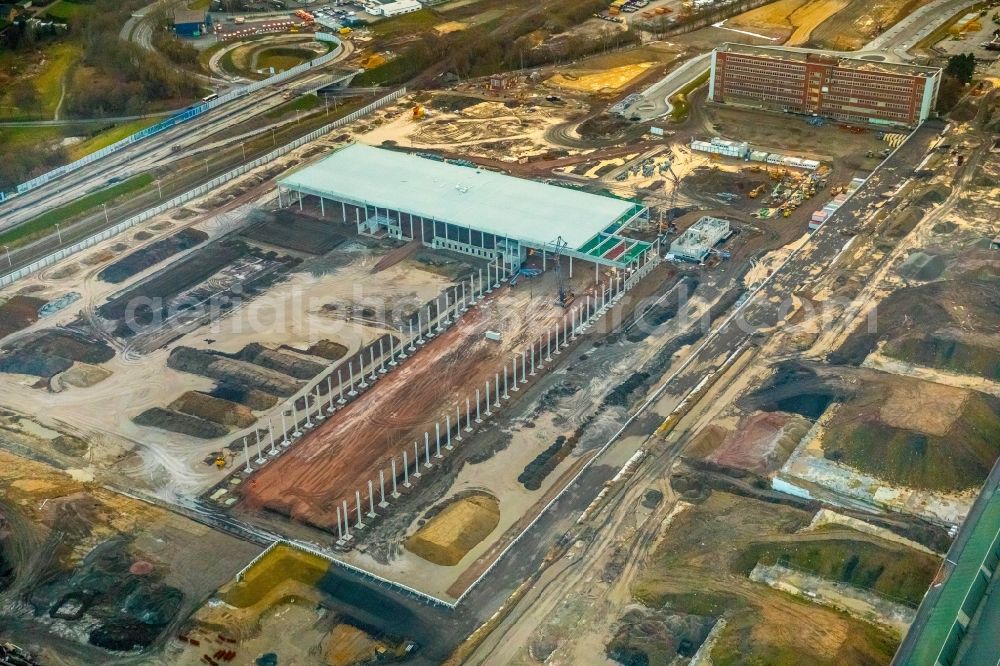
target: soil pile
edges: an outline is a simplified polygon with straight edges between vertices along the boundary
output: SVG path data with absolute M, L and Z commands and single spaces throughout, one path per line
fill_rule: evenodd
M 29 600 L 37 615 L 44 615 L 89 628 L 89 643 L 108 650 L 125 651 L 146 648 L 173 621 L 182 606 L 183 594 L 177 589 L 163 584 L 156 570 L 140 575 L 129 572 L 134 559 L 128 551 L 128 542 L 124 539 L 114 539 L 103 542 L 93 549 L 74 570 L 57 574 L 31 592 Z
M 322 220 L 297 216 L 283 211 L 271 214 L 257 213 L 263 218 L 261 222 L 247 229 L 243 234 L 246 238 L 269 245 L 315 255 L 326 254 L 345 241 L 346 237 L 337 229 L 337 225 Z M 339 207 L 335 207 L 339 216 Z M 331 202 L 331 208 L 336 206 Z
M 176 234 L 156 242 L 145 248 L 132 253 L 102 270 L 98 275 L 98 279 L 114 284 L 123 282 L 134 275 L 180 252 L 199 245 L 208 239 L 208 234 L 202 231 L 194 229 L 184 229 Z
M 280 372 L 241 360 L 228 358 L 218 353 L 181 346 L 174 349 L 168 358 L 167 365 L 173 369 L 209 377 L 225 384 L 247 390 L 255 390 L 274 395 L 285 397 L 292 395 L 298 390 L 299 384 L 287 375 Z
M 323 339 L 310 346 L 305 353 L 325 359 L 329 361 L 335 361 L 343 357 L 348 352 L 348 348 L 342 344 L 329 340 Z
M 453 566 L 459 563 L 464 556 L 494 530 L 499 522 L 499 501 L 492 496 L 484 493 L 476 493 L 454 500 L 426 522 L 417 532 L 406 540 L 406 548 L 423 559 L 442 566 Z
M 894 378 L 883 385 L 867 385 L 864 392 L 849 400 L 834 414 L 823 435 L 824 455 L 891 483 L 934 490 L 957 491 L 980 487 L 1000 453 L 1000 400 L 991 396 L 908 378 Z
M 859 365 L 882 342 L 884 354 L 908 363 L 996 380 L 1000 380 L 1000 336 L 968 333 L 971 331 L 1000 331 L 1000 277 L 978 272 L 950 279 L 897 290 L 878 305 L 877 320 L 862 322 L 839 349 L 830 355 L 828 360 L 835 364 Z
M 292 355 L 269 349 L 257 343 L 253 343 L 243 348 L 236 356 L 239 360 L 250 362 L 262 367 L 267 368 L 298 379 L 307 380 L 319 374 L 324 368 L 318 363 L 306 360 Z
M 241 429 L 252 425 L 256 420 L 250 409 L 242 405 L 196 391 L 188 391 L 170 404 L 169 409 L 175 411 L 180 412 L 225 426 L 229 426 Z
M 45 304 L 45 300 L 23 295 L 15 295 L 0 306 L 0 339 L 29 326 L 38 320 L 38 309 Z
M 183 434 L 202 439 L 212 439 L 223 436 L 229 432 L 229 428 L 221 424 L 184 413 L 157 407 L 146 410 L 132 419 L 138 425 L 146 426 Z
M 715 618 L 681 614 L 673 614 L 660 610 L 635 608 L 625 613 L 619 620 L 614 636 L 607 646 L 607 656 L 621 664 L 631 665 L 672 663 L 676 658 L 691 658 L 705 640 L 715 622 Z
M 79 332 L 65 329 L 48 329 L 21 340 L 7 348 L 5 353 L 0 359 L 0 372 L 32 375 L 45 378 L 49 378 L 67 370 L 76 362 L 91 364 L 98 364 L 111 360 L 114 356 L 114 350 L 103 342 Z

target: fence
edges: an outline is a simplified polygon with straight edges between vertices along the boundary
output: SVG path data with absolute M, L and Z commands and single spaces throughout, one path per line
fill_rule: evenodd
M 312 68 L 327 64 L 340 55 L 342 46 L 338 40 L 336 47 L 328 53 L 308 62 L 301 64 L 268 78 L 247 85 L 220 96 L 216 99 L 190 107 L 175 115 L 161 122 L 141 130 L 112 144 L 68 164 L 59 167 L 17 186 L 16 190 L 17 194 L 22 194 L 98 160 L 136 142 L 174 127 L 217 107 L 244 96 L 294 77 Z M 0 194 L 0 201 L 4 200 Z
M 222 184 L 270 162 L 295 149 L 349 123 L 398 98 L 406 93 L 407 88 L 403 87 L 352 113 L 272 151 L 265 155 L 238 167 L 174 198 L 125 220 L 118 224 L 95 234 L 70 246 L 59 250 L 6 275 L 0 276 L 0 287 L 6 287 L 23 278 L 74 254 L 115 236 L 129 228 L 205 194 Z

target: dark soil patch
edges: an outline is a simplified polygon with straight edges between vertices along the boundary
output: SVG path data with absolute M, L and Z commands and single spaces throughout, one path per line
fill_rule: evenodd
M 173 369 L 212 378 L 226 385 L 245 391 L 254 390 L 273 395 L 287 397 L 298 391 L 299 383 L 283 373 L 213 352 L 185 347 L 176 347 L 170 355 L 166 364 Z
M 134 275 L 180 252 L 199 245 L 208 239 L 208 234 L 202 231 L 194 229 L 184 229 L 176 234 L 156 242 L 146 248 L 139 250 L 108 266 L 98 274 L 98 278 L 104 281 L 115 284 L 123 282 Z
M 45 304 L 45 300 L 23 295 L 16 295 L 0 306 L 0 339 L 29 326 L 38 320 L 38 309 Z
M 202 439 L 212 439 L 223 436 L 229 432 L 229 428 L 214 422 L 205 420 L 201 418 L 167 409 L 156 407 L 147 410 L 132 419 L 136 424 L 179 433 Z
M 47 329 L 17 342 L 7 349 L 7 353 L 0 357 L 0 372 L 26 374 L 45 378 L 49 378 L 70 368 L 74 361 L 91 364 L 98 364 L 111 360 L 114 356 L 114 350 L 102 341 L 68 329 Z
M 323 365 L 287 354 L 269 349 L 257 343 L 253 343 L 243 348 L 235 357 L 240 360 L 247 361 L 298 379 L 309 379 L 317 375 L 324 369 Z
M 278 402 L 278 398 L 274 395 L 257 390 L 235 386 L 224 383 L 220 383 L 216 388 L 211 391 L 208 395 L 232 402 L 238 403 L 246 406 L 255 411 L 262 411 L 270 409 Z
M 243 236 L 251 240 L 273 246 L 314 255 L 326 254 L 345 241 L 346 237 L 333 221 L 326 221 L 282 212 L 274 214 L 260 214 L 265 217 L 261 222 L 253 225 L 243 232 Z M 330 201 L 330 213 L 336 204 Z M 340 211 L 338 206 L 337 211 L 338 216 Z
M 555 468 L 558 464 L 568 456 L 575 446 L 577 437 L 568 438 L 560 434 L 553 443 L 529 462 L 518 477 L 518 481 L 528 490 L 536 490 L 540 488 L 542 482 Z
M 122 321 L 130 310 L 135 323 L 148 324 L 164 313 L 169 299 L 200 283 L 227 265 L 232 263 L 249 252 L 250 248 L 244 243 L 236 241 L 225 241 L 210 246 L 181 260 L 165 270 L 151 276 L 110 300 L 96 311 L 102 318 L 113 321 Z

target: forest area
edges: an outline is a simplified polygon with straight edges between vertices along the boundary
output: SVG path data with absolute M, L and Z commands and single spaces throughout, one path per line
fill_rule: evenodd
M 197 78 L 178 69 L 167 57 L 121 39 L 118 34 L 132 12 L 145 5 L 147 0 L 65 0 L 53 7 L 69 6 L 59 10 L 57 15 L 45 14 L 41 23 L 19 20 L 14 23 L 10 38 L 0 57 L 0 116 L 5 120 L 61 119 L 66 120 L 139 115 L 160 110 L 184 107 L 201 94 Z M 6 157 L 0 164 L 0 189 L 5 189 L 69 160 L 71 155 L 61 140 L 68 136 L 84 136 L 106 129 L 106 125 L 91 124 L 53 128 L 0 128 L 0 150 Z

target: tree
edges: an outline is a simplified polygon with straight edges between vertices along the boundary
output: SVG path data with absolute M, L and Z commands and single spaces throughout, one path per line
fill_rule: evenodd
M 975 56 L 971 53 L 966 54 L 958 54 L 950 57 L 945 70 L 945 74 L 955 77 L 964 84 L 968 84 L 972 81 L 975 71 Z

